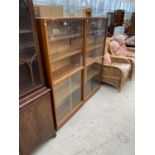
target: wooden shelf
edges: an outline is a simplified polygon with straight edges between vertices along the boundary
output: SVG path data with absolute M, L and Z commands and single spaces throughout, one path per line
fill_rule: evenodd
M 100 71 L 98 70 L 93 70 L 93 69 L 87 73 L 87 81 L 88 81 L 94 77 L 98 74 L 99 74 Z
M 89 65 L 95 62 L 95 58 L 91 57 L 87 57 L 86 60 L 86 64 Z
M 63 37 L 62 36 L 60 37 L 50 38 L 49 36 L 49 42 L 53 42 L 62 40 L 67 39 L 78 37 L 80 37 L 84 34 L 77 33 L 79 34 L 75 34 L 67 35 Z
M 98 62 L 96 61 L 103 58 L 103 56 L 97 56 L 95 57 L 87 57 L 86 60 L 86 66 L 88 66 L 96 62 Z
M 66 50 L 52 55 L 52 61 L 50 62 L 54 63 L 55 62 L 66 58 L 77 54 L 82 52 L 82 50 L 81 49 L 77 49 L 77 50 L 71 52 L 70 53 L 68 49 L 66 52 Z
M 102 44 L 95 44 L 93 45 L 89 45 L 89 46 L 86 51 L 88 52 L 95 49 L 100 48 L 104 45 Z
M 88 34 L 88 35 L 91 34 L 95 33 L 104 32 L 104 30 L 97 30 L 93 31 L 89 31 Z
M 23 42 L 25 43 L 20 43 L 19 46 L 19 50 L 21 50 L 29 48 L 35 47 L 34 42 Z
M 32 30 L 30 29 L 21 29 L 23 30 L 19 30 L 19 34 L 23 34 L 32 33 Z
M 53 92 L 55 93 L 55 97 L 56 107 L 57 108 L 63 104 L 64 103 L 59 101 L 61 101 L 71 94 L 75 91 L 81 87 L 81 83 L 72 82 L 70 83 L 71 87 L 70 85 L 71 88 L 69 92 L 67 87 L 70 87 L 68 86 L 65 87 L 65 85 L 63 88 L 56 90 L 60 92 L 59 93 L 57 92 L 58 93 Z M 61 93 L 61 97 L 60 95 Z
M 52 73 L 53 79 L 53 83 L 54 85 L 66 78 L 79 71 L 83 69 L 85 67 L 81 66 L 74 66 L 74 67 L 70 65 L 68 66 L 66 66 L 60 69 L 55 71 Z

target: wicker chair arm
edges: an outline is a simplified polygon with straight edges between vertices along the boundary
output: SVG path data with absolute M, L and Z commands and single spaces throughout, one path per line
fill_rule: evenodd
M 120 69 L 119 67 L 107 64 L 103 64 L 103 67 L 109 68 L 113 68 L 121 70 Z
M 130 61 L 128 59 L 128 58 L 121 56 L 115 56 L 111 55 L 111 61 L 113 62 L 124 63 L 128 63 L 129 65 Z
M 113 76 L 117 77 L 118 75 L 118 77 L 123 76 L 123 72 L 119 67 L 111 65 L 105 64 L 103 66 L 103 72 L 102 73 L 107 75 L 108 74 L 112 75 L 113 73 Z M 109 71 L 110 71 L 110 72 L 109 73 Z

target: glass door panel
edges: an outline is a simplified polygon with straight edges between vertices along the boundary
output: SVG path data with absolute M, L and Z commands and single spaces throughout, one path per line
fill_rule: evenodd
M 72 97 L 71 95 L 72 108 L 73 108 L 81 102 L 81 72 L 82 71 L 78 72 L 71 76 L 71 89 Z
M 56 116 L 58 123 L 59 124 L 62 120 L 63 122 L 63 118 L 69 115 L 72 110 L 81 102 L 81 72 L 82 71 L 78 72 L 65 79 L 58 83 L 54 85 L 54 96 L 56 112 Z
M 31 17 L 29 7 L 27 1 L 21 0 L 19 2 L 19 95 L 20 97 L 34 90 L 38 87 L 43 83 L 43 80 L 41 75 L 40 70 L 38 63 L 38 54 L 36 51 L 36 49 L 34 41 L 34 36 L 32 28 Z
M 91 78 L 90 80 L 89 80 L 85 82 L 84 91 L 84 95 L 85 97 L 89 95 L 92 91 L 93 87 L 93 83 Z
M 66 39 L 71 36 L 68 35 L 70 35 L 69 32 L 69 24 L 70 24 L 69 20 L 59 20 L 57 21 L 50 21 L 47 23 L 48 31 L 49 36 L 48 34 L 49 43 L 50 42 L 52 42 L 60 40 Z
M 55 103 L 56 107 L 58 107 L 64 102 L 60 102 L 70 95 L 70 79 L 68 78 L 60 82 L 54 86 L 54 95 Z
M 56 80 L 65 75 L 76 69 L 77 69 L 83 65 L 83 20 L 59 20 L 57 21 L 51 21 L 47 22 L 48 26 L 49 40 L 50 58 L 51 66 L 52 64 L 53 79 Z M 60 31 L 60 35 L 59 33 Z
M 63 123 L 63 120 L 67 114 L 71 111 L 70 101 L 70 97 L 69 96 L 67 97 L 59 103 L 62 103 L 60 105 L 62 106 L 59 106 L 56 110 L 56 116 L 58 127 L 61 123 L 62 121 Z

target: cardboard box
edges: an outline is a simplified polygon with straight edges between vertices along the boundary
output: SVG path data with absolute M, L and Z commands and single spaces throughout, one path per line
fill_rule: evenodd
M 61 5 L 39 5 L 41 4 L 37 5 L 39 4 L 34 4 L 34 8 L 35 16 L 38 17 L 63 17 L 63 6 Z

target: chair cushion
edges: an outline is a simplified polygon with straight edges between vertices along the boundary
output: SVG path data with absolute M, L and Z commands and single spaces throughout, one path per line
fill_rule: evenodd
M 121 47 L 117 41 L 113 41 L 110 43 L 111 49 L 114 55 L 119 56 L 117 55 L 122 56 L 126 56 L 127 52 L 128 52 L 126 47 L 123 46 L 125 45 L 121 45 Z
M 126 55 L 128 52 L 126 48 L 125 49 L 123 44 L 121 47 L 120 45 L 120 49 L 119 47 L 117 54 L 118 52 L 120 56 L 126 56 Z
M 125 44 L 125 37 L 121 35 L 117 35 L 112 38 L 115 40 L 121 45 Z
M 106 64 L 111 64 L 111 59 L 109 53 L 106 52 L 104 55 L 104 58 L 103 63 Z
M 119 43 L 116 41 L 112 41 L 110 44 L 111 49 L 114 54 L 119 54 L 117 53 L 118 51 L 118 50 L 120 47 Z
M 119 44 L 119 45 L 125 49 L 127 52 L 127 48 L 125 42 L 125 37 L 121 35 L 116 35 L 118 36 L 114 36 L 114 40 L 116 40 Z
M 127 63 L 122 63 L 112 62 L 111 65 L 114 66 L 119 67 L 117 68 L 121 69 L 124 74 L 124 75 L 126 79 L 131 68 L 131 65 Z

